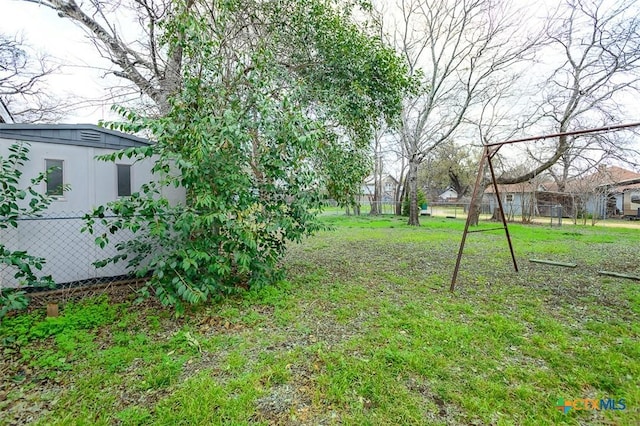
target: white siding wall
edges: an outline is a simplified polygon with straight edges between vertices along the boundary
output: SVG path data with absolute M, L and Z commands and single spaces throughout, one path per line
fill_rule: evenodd
M 63 175 L 64 183 L 70 185 L 70 190 L 65 192 L 63 197 L 52 202 L 47 211 L 44 219 L 20 221 L 18 229 L 0 230 L 0 241 L 10 249 L 25 250 L 33 255 L 45 258 L 47 262 L 43 271 L 43 275 L 51 274 L 56 282 L 62 283 L 93 278 L 115 276 L 127 273 L 125 265 L 121 263 L 98 269 L 92 266 L 93 262 L 112 255 L 116 251 L 106 252 L 94 244 L 95 235 L 79 232 L 83 225 L 83 219 L 69 219 L 73 217 L 80 218 L 95 207 L 117 199 L 117 182 L 116 163 L 99 161 L 94 157 L 112 152 L 106 149 L 37 142 L 30 142 L 29 162 L 24 166 L 21 186 L 26 187 L 32 178 L 45 170 L 45 159 L 64 160 Z M 153 164 L 152 159 L 134 163 L 128 159 L 124 159 L 118 164 L 131 164 L 131 176 L 132 192 L 138 191 L 141 185 L 150 181 L 153 176 L 150 171 Z M 173 203 L 182 203 L 185 199 L 185 191 L 181 188 L 167 188 L 163 193 Z M 15 286 L 14 272 L 9 268 L 0 269 L 0 286 Z M 9 154 L 8 147 L 16 141 L 0 138 L 0 155 L 5 157 Z M 39 190 L 42 194 L 46 191 L 45 184 L 41 184 Z M 126 240 L 127 236 L 119 235 L 118 240 Z
M 123 158 L 115 163 L 96 160 L 96 157 L 113 152 L 111 150 L 69 145 L 30 142 L 28 155 L 30 160 L 24 167 L 21 185 L 26 187 L 31 179 L 39 173 L 45 171 L 45 159 L 64 160 L 63 171 L 64 183 L 70 185 L 71 189 L 65 192 L 63 197 L 54 201 L 47 210 L 52 213 L 87 212 L 95 207 L 117 199 L 117 181 L 116 164 L 131 164 L 131 174 L 132 192 L 138 191 L 141 185 L 150 181 L 153 177 L 151 170 L 153 163 L 153 159 L 135 162 L 130 159 Z M 185 191 L 180 188 L 165 188 L 162 193 L 174 203 L 180 203 L 185 201 Z M 10 145 L 17 141 L 0 139 L 0 155 L 6 156 Z M 45 193 L 45 184 L 41 184 L 40 192 Z

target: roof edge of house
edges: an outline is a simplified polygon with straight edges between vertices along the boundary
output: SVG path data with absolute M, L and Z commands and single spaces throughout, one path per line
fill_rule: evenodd
M 24 140 L 31 142 L 41 142 L 84 146 L 100 148 L 115 149 L 125 148 L 135 146 L 147 146 L 154 143 L 138 136 L 109 129 L 92 124 L 32 124 L 0 123 L 0 137 L 4 138 Z M 84 132 L 93 132 L 88 135 Z M 103 138 L 96 135 L 104 135 Z M 74 134 L 74 138 L 69 136 Z M 74 132 L 70 134 L 69 131 Z
M 24 129 L 26 130 L 31 129 L 49 129 L 54 130 L 58 129 L 63 130 L 92 130 L 107 134 L 109 134 L 148 144 L 153 143 L 147 139 L 131 134 L 109 129 L 104 127 L 89 123 L 67 124 L 35 124 L 13 123 L 0 123 L 0 130 L 7 128 L 11 128 L 19 130 Z

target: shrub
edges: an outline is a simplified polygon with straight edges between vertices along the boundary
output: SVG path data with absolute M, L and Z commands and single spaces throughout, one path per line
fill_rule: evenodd
M 424 193 L 421 189 L 417 189 L 417 201 L 418 209 L 420 209 L 422 205 L 427 203 L 427 199 L 425 194 Z M 410 202 L 409 197 L 406 197 L 403 203 L 402 210 L 402 215 L 405 216 L 409 216 Z
M 270 24 L 254 32 L 247 22 L 242 2 L 213 2 L 216 20 L 202 19 L 189 10 L 179 11 L 164 23 L 166 50 L 180 49 L 184 56 L 180 90 L 171 96 L 166 114 L 152 119 L 120 108 L 126 123 L 111 123 L 114 128 L 131 132 L 145 131 L 157 142 L 153 146 L 128 150 L 108 156 L 106 160 L 154 158 L 157 182 L 150 182 L 129 197 L 101 207 L 87 217 L 86 230 L 93 233 L 98 222 L 109 230 L 95 237 L 101 247 L 109 243 L 111 235 L 123 230 L 135 232 L 135 239 L 117 244 L 118 254 L 99 264 L 124 261 L 139 274 L 153 273 L 142 294 L 157 296 L 162 303 L 183 308 L 181 302 L 195 303 L 275 282 L 282 277 L 279 265 L 289 242 L 296 242 L 322 228 L 315 215 L 322 206 L 321 189 L 326 189 L 341 205 L 352 205 L 370 163 L 365 156 L 375 126 L 385 119 L 389 125 L 399 115 L 404 92 L 412 85 L 405 65 L 397 55 L 355 24 L 348 9 L 333 7 L 333 1 L 316 1 L 251 3 L 252 12 Z M 162 197 L 163 184 L 186 189 L 186 203 L 175 207 Z M 236 40 L 227 36 L 228 26 L 248 30 L 255 42 L 228 46 Z
M 23 174 L 22 170 L 28 159 L 29 147 L 28 143 L 14 143 L 9 148 L 9 155 L 5 158 L 0 155 L 0 230 L 18 227 L 18 219 L 23 216 L 37 216 L 48 207 L 52 199 L 36 191 L 37 187 L 47 179 L 47 173 L 42 173 L 32 179 L 26 188 L 20 188 L 20 180 Z M 22 287 L 50 286 L 54 284 L 51 276 L 38 276 L 37 271 L 41 270 L 45 262 L 45 259 L 33 256 L 24 251 L 9 249 L 0 241 L 0 263 L 8 266 L 15 271 L 14 276 L 18 281 L 19 287 L 15 289 L 0 288 L 0 318 L 4 317 L 9 311 L 23 309 L 29 304 L 26 294 Z

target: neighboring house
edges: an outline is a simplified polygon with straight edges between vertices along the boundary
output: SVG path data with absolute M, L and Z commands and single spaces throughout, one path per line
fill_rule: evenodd
M 639 217 L 638 210 L 640 207 L 640 173 L 638 173 L 615 166 L 602 167 L 595 173 L 590 176 L 593 185 L 596 189 L 590 202 L 590 211 L 599 211 L 601 215 L 605 212 L 607 216 L 621 215 Z
M 568 182 L 564 191 L 559 191 L 557 185 L 551 181 L 528 182 L 509 185 L 499 185 L 499 189 L 503 206 L 507 215 L 522 215 L 523 210 L 528 215 L 545 216 L 555 215 L 558 207 L 562 207 L 562 216 L 567 217 L 572 217 L 577 213 L 596 214 L 600 217 L 612 217 L 623 213 L 637 215 L 637 208 L 640 208 L 640 174 L 617 166 L 601 166 L 594 172 L 583 177 L 574 179 Z M 492 211 L 497 207 L 497 203 L 494 190 L 492 186 L 485 191 Z M 638 192 L 638 205 L 631 204 L 631 196 Z
M 571 195 L 555 190 L 556 186 L 553 182 L 545 181 L 540 183 L 525 182 L 516 184 L 502 185 L 498 185 L 502 203 L 505 213 L 508 217 L 519 216 L 523 214 L 530 216 L 549 216 L 556 213 L 558 207 L 561 207 L 563 216 L 571 216 L 574 211 L 574 201 Z M 491 186 L 486 189 L 485 194 L 488 200 L 490 211 L 493 212 L 498 206 L 494 188 Z
M 458 200 L 458 194 L 456 190 L 451 187 L 448 187 L 445 191 L 440 194 L 439 193 L 438 200 L 441 202 L 454 202 Z
M 632 184 L 640 182 L 640 174 L 617 166 L 611 166 L 601 165 L 597 170 L 581 178 L 569 181 L 566 186 L 566 192 L 572 194 L 578 202 L 580 211 L 600 217 L 613 217 L 622 215 L 624 208 L 624 192 L 621 188 L 625 187 L 629 190 L 632 189 Z M 637 210 L 634 210 L 633 215 L 637 215 Z M 627 210 L 630 210 L 631 206 L 627 206 Z M 630 215 L 629 211 L 624 214 Z
M 391 203 L 395 201 L 395 193 L 399 183 L 393 176 L 387 174 L 382 177 L 381 188 L 382 192 L 380 201 L 384 203 Z M 369 176 L 365 181 L 362 187 L 362 194 L 361 201 L 362 203 L 370 201 L 373 198 L 375 190 L 375 182 L 373 176 Z
M 640 218 L 640 182 L 629 183 L 624 183 L 614 189 L 618 192 L 615 193 L 616 200 L 620 199 L 620 203 L 623 207 L 618 209 L 619 213 L 626 217 Z
M 81 217 L 96 207 L 138 191 L 141 185 L 152 180 L 152 158 L 137 162 L 124 158 L 115 162 L 100 161 L 95 157 L 126 148 L 148 146 L 151 142 L 141 138 L 92 125 L 34 124 L 0 124 L 0 155 L 7 156 L 10 144 L 24 142 L 29 144 L 29 160 L 24 166 L 21 186 L 26 187 L 31 179 L 39 173 L 50 170 L 48 182 L 41 184 L 38 190 L 53 196 L 54 200 L 41 219 L 28 219 L 20 221 L 17 229 L 2 230 L 2 242 L 10 249 L 25 250 L 32 255 L 45 258 L 47 262 L 42 274 L 51 274 L 56 282 L 61 283 L 121 275 L 127 272 L 123 262 L 98 270 L 90 264 L 112 254 L 106 253 L 94 244 L 95 235 L 79 232 L 85 223 Z M 163 195 L 174 203 L 183 202 L 185 197 L 183 189 L 163 188 Z M 0 270 L 0 286 L 12 285 L 13 280 L 11 270 Z M 69 185 L 69 190 L 62 190 L 62 185 Z M 120 236 L 119 241 L 126 240 L 126 237 Z

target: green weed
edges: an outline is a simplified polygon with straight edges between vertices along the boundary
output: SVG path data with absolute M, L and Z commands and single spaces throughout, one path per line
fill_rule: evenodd
M 572 424 L 638 424 L 640 361 L 640 288 L 629 281 L 597 275 L 601 268 L 639 274 L 635 248 L 638 230 L 510 225 L 520 272 L 515 272 L 501 231 L 470 235 L 455 294 L 448 291 L 464 222 L 423 217 L 421 228 L 410 228 L 399 218 L 342 217 L 335 215 L 322 218 L 334 228 L 292 247 L 285 263 L 288 280 L 195 310 L 178 321 L 168 311 L 109 304 L 105 299 L 63 308 L 61 319 L 47 320 L 37 313 L 4 319 L 0 332 L 5 357 L 9 360 L 7 402 L 0 408 L 16 415 L 9 407 L 26 394 L 34 404 L 49 407 L 40 414 L 40 424 L 482 424 L 509 425 Z M 564 415 L 555 408 L 558 399 L 601 398 L 626 398 L 627 410 L 573 410 Z M 37 387 L 43 377 L 64 383 L 55 402 Z M 528 262 L 528 257 L 577 262 L 580 266 L 572 270 Z

